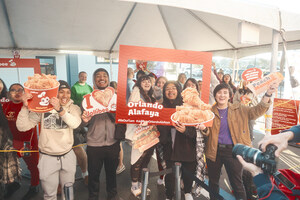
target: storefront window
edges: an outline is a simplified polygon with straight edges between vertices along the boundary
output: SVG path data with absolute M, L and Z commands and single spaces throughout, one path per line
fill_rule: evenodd
M 41 72 L 41 73 L 45 74 L 49 74 L 54 75 L 56 74 L 56 70 L 55 57 L 36 56 L 36 58 L 40 60 Z

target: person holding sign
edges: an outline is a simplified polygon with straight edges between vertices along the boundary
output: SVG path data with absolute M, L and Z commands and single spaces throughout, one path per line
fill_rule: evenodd
M 142 137 L 137 140 L 134 139 L 136 133 L 140 126 L 133 124 L 127 124 L 126 138 L 134 142 L 135 141 L 140 142 L 134 144 L 132 148 L 131 157 L 131 180 L 132 182 L 131 191 L 134 196 L 137 196 L 141 194 L 141 181 L 142 169 L 147 167 L 148 163 L 149 163 L 155 147 L 152 146 L 146 149 L 138 149 L 145 139 L 149 138 L 152 128 L 147 129 L 148 125 L 145 125 L 145 136 L 143 139 Z M 145 75 L 140 77 L 137 81 L 129 99 L 129 102 L 140 102 L 138 101 L 149 103 L 155 103 L 155 99 L 153 96 L 153 88 L 152 88 L 150 76 Z M 144 136 L 143 132 L 141 132 L 140 136 Z M 151 141 L 146 142 L 151 144 Z M 150 192 L 148 188 L 148 193 Z
M 240 103 L 244 105 L 252 107 L 257 105 L 258 104 L 258 100 L 256 96 L 253 93 L 247 86 L 249 83 L 249 81 L 242 80 L 242 88 L 238 89 L 234 95 L 233 99 L 233 103 Z M 250 120 L 249 123 L 250 136 L 251 142 L 254 138 L 253 137 L 253 128 L 255 124 L 255 120 Z
M 115 114 L 105 112 L 93 115 L 93 116 L 88 113 L 88 111 L 84 111 L 82 117 L 83 122 L 82 126 L 88 126 L 87 139 L 87 145 L 88 167 L 89 178 L 88 182 L 89 194 L 89 200 L 97 200 L 99 195 L 100 179 L 99 181 L 100 172 L 104 164 L 106 176 L 106 188 L 108 199 L 113 199 L 117 198 L 116 170 L 119 162 L 120 143 L 115 138 L 115 131 L 116 127 L 115 120 Z M 98 68 L 93 75 L 94 88 L 100 90 L 99 92 L 101 96 L 101 91 L 105 91 L 106 88 L 108 88 L 110 82 L 108 72 L 103 68 Z
M 38 144 L 40 154 L 38 166 L 40 179 L 42 186 L 45 200 L 52 199 L 56 199 L 58 185 L 61 184 L 62 190 L 66 183 L 74 183 L 75 179 L 76 165 L 76 157 L 72 149 L 73 141 L 73 130 L 77 128 L 81 123 L 81 110 L 77 105 L 73 104 L 73 100 L 71 100 L 71 89 L 67 82 L 60 79 L 57 97 L 52 97 L 49 102 L 54 108 L 48 112 L 44 113 L 29 112 L 28 107 L 28 101 L 33 97 L 31 93 L 26 93 L 22 96 L 23 106 L 17 118 L 16 125 L 19 131 L 27 131 L 35 127 L 39 123 L 41 123 L 41 129 Z
M 214 192 L 219 193 L 219 180 L 222 166 L 224 165 L 229 178 L 230 183 L 233 189 L 235 198 L 240 199 L 247 199 L 244 187 L 242 181 L 242 166 L 237 159 L 233 158 L 232 151 L 234 144 L 238 143 L 243 144 L 248 146 L 252 146 L 250 138 L 249 128 L 248 124 L 249 120 L 253 120 L 263 115 L 268 109 L 271 104 L 270 98 L 278 86 L 276 85 L 270 85 L 260 103 L 253 107 L 249 107 L 241 104 L 234 104 L 228 103 L 232 94 L 231 88 L 227 83 L 217 85 L 213 92 L 216 102 L 216 103 L 212 108 L 212 112 L 214 112 L 215 116 L 212 127 L 208 128 L 203 124 L 197 126 L 205 136 L 209 137 L 207 138 L 205 154 L 207 159 L 209 182 L 209 186 Z M 215 199 L 211 194 L 210 199 Z M 243 120 L 236 120 L 241 119 Z
M 164 158 L 165 159 L 167 168 L 172 168 L 175 162 L 180 162 L 184 168 L 191 172 L 191 173 L 195 173 L 196 167 L 196 131 L 195 127 L 190 127 L 186 126 L 179 122 L 175 122 L 174 126 L 157 126 L 160 133 L 160 141 L 163 146 Z M 166 108 L 176 108 L 176 106 L 181 106 L 183 102 L 181 95 L 181 86 L 176 82 L 172 81 L 168 81 L 164 86 L 163 91 L 163 106 Z M 165 181 L 166 193 L 167 199 L 172 199 L 174 196 L 175 179 L 174 174 L 167 174 L 165 177 Z M 193 180 L 183 174 L 182 173 L 182 177 L 184 184 L 185 200 L 192 200 L 193 198 L 191 194 L 191 191 Z

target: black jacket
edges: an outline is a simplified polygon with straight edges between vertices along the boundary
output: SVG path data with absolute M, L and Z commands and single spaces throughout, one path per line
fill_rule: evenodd
M 174 144 L 174 149 L 172 149 L 172 145 L 171 128 L 175 128 L 172 126 L 157 126 L 158 129 L 160 133 L 160 143 L 163 145 L 164 159 L 167 160 L 177 161 L 190 162 L 196 161 L 196 131 L 195 127 L 187 127 L 186 125 L 186 132 L 182 133 L 176 130 L 176 134 Z

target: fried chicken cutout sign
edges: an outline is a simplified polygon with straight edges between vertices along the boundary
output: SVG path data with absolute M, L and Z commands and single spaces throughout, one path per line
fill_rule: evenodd
M 84 98 L 82 102 L 82 106 L 84 110 L 88 112 L 88 116 L 94 116 L 94 115 L 103 113 L 108 112 L 114 112 L 116 109 L 116 97 L 114 88 L 110 87 L 105 88 L 107 89 L 101 90 L 95 90 L 91 93 L 84 96 Z
M 206 123 L 211 121 L 214 119 L 214 115 L 212 111 L 211 110 L 211 105 L 207 104 L 206 104 L 199 98 L 199 94 L 195 88 L 192 88 L 188 87 L 181 93 L 183 98 L 183 102 L 184 102 L 182 106 L 176 106 L 176 112 L 171 116 L 171 120 L 174 122 L 179 122 L 187 126 L 193 126 L 202 123 Z

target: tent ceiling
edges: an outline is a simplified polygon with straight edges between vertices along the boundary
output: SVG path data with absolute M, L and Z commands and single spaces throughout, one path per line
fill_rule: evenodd
M 16 44 L 16 49 L 39 50 L 57 50 L 61 49 L 76 50 L 92 50 L 98 52 L 105 52 L 108 56 L 109 51 L 118 52 L 119 44 L 140 46 L 203 51 L 234 50 L 245 47 L 250 47 L 238 43 L 238 23 L 243 20 L 209 13 L 181 8 L 158 5 L 137 3 L 124 1 L 110 0 L 88 0 L 84 1 L 78 0 L 28 0 L 24 1 L 14 0 L 0 0 L 5 3 L 1 5 L 0 11 L 0 49 L 11 49 L 15 48 L 12 41 L 5 15 L 3 5 L 6 5 L 8 17 Z M 260 45 L 271 44 L 272 36 L 272 29 L 265 26 L 260 26 Z M 300 31 L 286 32 L 286 39 L 289 41 L 300 41 Z M 124 30 L 120 31 L 124 25 Z M 128 20 L 126 24 L 126 17 Z M 131 12 L 133 13 L 128 17 Z

